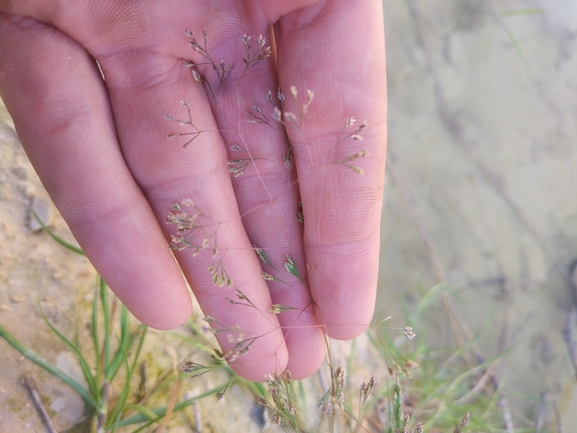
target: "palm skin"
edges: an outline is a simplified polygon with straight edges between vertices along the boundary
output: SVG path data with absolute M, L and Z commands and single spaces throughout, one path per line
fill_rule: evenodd
M 288 369 L 296 379 L 316 372 L 325 357 L 324 333 L 341 340 L 357 336 L 369 323 L 373 314 L 378 264 L 379 230 L 386 143 L 386 85 L 381 3 L 373 0 L 293 1 L 103 1 L 65 2 L 54 0 L 0 1 L 0 93 L 15 122 L 21 142 L 45 186 L 84 251 L 112 289 L 139 320 L 158 329 L 176 328 L 190 316 L 192 305 L 183 277 L 188 281 L 204 314 L 217 319 L 211 326 L 243 331 L 216 334 L 224 353 L 232 353 L 239 339 L 257 338 L 245 355 L 228 360 L 235 371 L 246 379 L 263 380 L 265 374 Z M 234 283 L 229 287 L 215 287 L 207 267 L 216 264 L 211 252 L 186 249 L 173 253 L 166 247 L 176 230 L 165 222 L 173 204 L 189 198 L 217 231 L 217 257 Z M 271 125 L 247 123 L 255 105 L 270 114 L 273 108 L 265 97 L 270 90 L 275 97 L 279 86 L 286 95 L 284 111 L 299 113 L 310 89 L 316 95 L 302 121 L 275 122 L 269 115 Z M 241 58 L 247 55 L 240 35 L 249 35 L 254 48 L 258 34 L 270 40 L 274 29 L 274 55 L 245 71 Z M 199 52 L 192 50 L 185 29 L 200 42 L 206 29 L 207 51 L 214 60 L 237 65 L 223 84 Z M 368 123 L 363 142 L 341 141 L 344 121 L 352 116 Z M 193 125 L 203 132 L 185 147 L 186 134 L 167 141 L 167 135 L 190 133 L 190 126 L 166 120 L 166 115 L 185 120 L 188 114 L 181 101 L 188 101 Z M 231 176 L 228 162 L 238 157 L 239 146 L 251 162 L 241 176 Z M 361 148 L 369 153 L 362 161 L 362 176 L 346 166 L 347 158 Z M 204 87 L 195 82 L 182 60 L 191 60 L 208 82 Z M 274 267 L 261 262 L 253 249 L 255 245 L 264 250 Z M 300 278 L 284 270 L 287 256 L 293 260 Z M 273 303 L 294 308 L 275 315 L 269 311 Z M 230 303 L 245 303 L 234 289 L 238 288 L 255 307 Z M 292 145 L 293 161 L 287 165 L 288 141 Z M 295 100 L 290 94 L 291 85 L 300 91 Z M 263 270 L 277 279 L 265 282 Z M 297 220 L 301 202 L 304 225 Z

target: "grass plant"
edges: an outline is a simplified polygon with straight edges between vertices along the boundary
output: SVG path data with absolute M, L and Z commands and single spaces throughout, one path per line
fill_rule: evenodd
M 136 431 L 155 423 L 160 423 L 170 414 L 191 405 L 196 400 L 218 392 L 219 387 L 184 401 L 172 402 L 164 406 L 150 406 L 149 401 L 153 395 L 167 389 L 171 392 L 178 391 L 178 374 L 166 373 L 160 376 L 160 380 L 144 389 L 145 375 L 141 373 L 143 360 L 142 352 L 149 328 L 144 325 L 133 326 L 127 309 L 122 304 L 117 312 L 119 302 L 110 293 L 104 281 L 99 277 L 95 290 L 90 323 L 90 345 L 84 344 L 80 327 L 75 337 L 71 339 L 58 330 L 42 313 L 47 325 L 70 352 L 74 354 L 82 371 L 85 384 L 81 383 L 31 349 L 25 346 L 0 323 L 0 336 L 29 360 L 61 380 L 72 388 L 84 402 L 89 421 L 82 427 L 83 431 L 98 432 L 115 431 L 121 427 L 141 425 Z M 83 254 L 79 249 L 63 240 L 43 225 L 44 230 L 60 244 L 77 253 Z M 140 376 L 140 383 L 136 391 L 134 380 Z
M 9 331 L 0 325 L 0 335 L 25 357 L 71 386 L 84 402 L 89 415 L 86 432 L 161 431 L 177 422 L 178 412 L 211 395 L 220 400 L 232 386 L 240 386 L 250 391 L 256 404 L 263 407 L 268 420 L 266 422 L 288 432 L 383 432 L 383 433 L 506 432 L 498 402 L 501 398 L 493 375 L 489 373 L 491 361 L 470 362 L 475 356 L 472 346 L 464 345 L 458 348 L 429 348 L 422 325 L 423 315 L 441 289 L 439 286 L 431 291 L 408 317 L 406 327 L 387 328 L 384 320 L 369 328 L 365 336 L 366 352 L 363 358 L 354 349 L 360 342 L 353 342 L 347 358 L 337 354 L 336 343 L 326 338 L 326 364 L 314 378 L 295 382 L 288 371 L 269 374 L 264 383 L 250 382 L 235 375 L 227 364 L 244 355 L 259 337 L 234 327 L 227 327 L 215 318 L 204 317 L 204 325 L 191 318 L 186 326 L 186 332 L 169 333 L 188 348 L 188 355 L 180 359 L 175 355 L 173 368 L 161 374 L 155 384 L 144 386 L 146 375 L 142 371 L 145 341 L 149 332 L 145 325 L 133 325 L 126 309 L 110 295 L 106 284 L 100 277 L 94 295 L 90 322 L 90 347 L 84 347 L 79 336 L 70 339 L 47 320 L 45 323 L 76 357 L 83 373 L 87 388 L 22 344 Z M 236 287 L 222 260 L 227 249 L 220 251 L 217 236 L 220 225 L 188 198 L 173 205 L 165 220 L 174 230 L 169 247 L 176 251 L 188 250 L 193 256 L 210 252 L 213 262 L 208 269 L 215 287 L 215 296 L 221 293 L 234 308 L 254 308 L 259 313 L 281 313 L 295 308 L 289 305 L 272 304 L 268 312 L 261 312 L 241 289 Z M 285 94 L 278 88 L 276 101 L 270 91 L 265 98 L 272 104 L 270 113 L 256 106 L 245 112 L 249 123 L 266 125 L 277 130 L 294 127 L 299 132 L 316 95 L 309 90 L 304 101 L 299 101 L 298 89 L 291 86 L 288 97 L 293 99 L 296 113 L 284 111 Z M 200 43 L 189 31 L 187 34 L 191 48 L 202 58 L 202 62 L 184 61 L 186 67 L 191 68 L 193 79 L 216 101 L 221 88 L 234 74 L 236 62 L 215 62 L 207 50 L 207 32 Z M 370 154 L 365 149 L 349 147 L 364 142 L 360 133 L 369 126 L 363 121 L 358 126 L 354 117 L 344 120 L 342 130 L 335 132 L 335 147 L 343 148 L 344 153 L 328 163 L 339 165 L 362 176 L 363 168 L 356 163 Z M 254 251 L 268 272 L 263 271 L 263 279 L 288 284 L 283 281 L 295 277 L 306 286 L 304 275 L 290 255 L 286 253 L 283 263 L 272 263 L 264 246 L 254 246 Z M 246 52 L 238 84 L 246 72 L 272 54 L 263 37 L 256 38 L 256 45 L 251 45 L 251 37 L 244 35 L 240 38 Z M 170 138 L 185 137 L 184 147 L 191 145 L 204 130 L 195 127 L 189 104 L 182 100 L 187 117 L 180 119 L 171 115 L 165 117 L 171 121 L 190 129 L 167 136 Z M 180 385 L 186 376 L 198 381 L 199 377 L 218 373 L 221 384 L 193 396 L 183 395 Z M 229 160 L 230 176 L 239 177 L 254 165 L 255 160 L 247 148 L 231 145 L 232 155 L 242 154 Z M 214 337 L 215 333 L 226 333 L 235 344 L 230 353 L 221 352 Z M 292 144 L 288 142 L 283 165 L 292 170 Z M 59 238 L 44 226 L 45 231 L 63 246 L 82 254 L 80 250 Z M 198 67 L 211 71 L 217 76 L 212 80 L 202 75 Z M 294 218 L 303 223 L 302 204 Z M 140 385 L 134 379 L 140 376 Z M 199 432 L 201 424 L 194 427 Z
M 46 319 L 47 325 L 76 357 L 83 373 L 87 388 L 38 354 L 20 343 L 7 329 L 0 325 L 0 335 L 26 358 L 60 379 L 76 391 L 85 404 L 90 420 L 77 431 L 105 432 L 124 431 L 152 431 L 166 425 L 180 411 L 205 398 L 221 399 L 231 386 L 242 386 L 253 395 L 255 403 L 263 406 L 269 422 L 288 432 L 381 432 L 385 433 L 452 432 L 506 432 L 499 402 L 500 396 L 494 382 L 486 375 L 492 361 L 482 362 L 470 369 L 467 361 L 472 353 L 472 346 L 436 348 L 429 347 L 426 342 L 423 315 L 440 300 L 439 294 L 449 289 L 441 287 L 432 288 L 408 317 L 409 326 L 398 328 L 383 326 L 388 322 L 382 321 L 370 327 L 365 336 L 370 354 L 363 359 L 355 355 L 358 342 L 353 342 L 347 362 L 340 365 L 333 353 L 333 342 L 327 339 L 327 363 L 317 376 L 306 380 L 292 381 L 289 372 L 267 376 L 265 383 L 247 381 L 234 374 L 219 351 L 212 333 L 197 320 L 189 319 L 185 333 L 171 333 L 189 352 L 185 359 L 177 360 L 181 373 L 164 372 L 158 381 L 144 391 L 135 381 L 145 356 L 143 349 L 148 330 L 144 325 L 132 326 L 128 311 L 122 305 L 119 312 L 103 280 L 99 278 L 92 306 L 90 328 L 91 348 L 83 347 L 78 335 L 70 340 Z M 179 382 L 218 372 L 222 384 L 184 399 L 179 392 Z M 153 394 L 168 404 L 158 406 L 153 405 Z M 69 246 L 45 227 L 46 231 L 63 246 Z M 420 330 L 416 336 L 413 329 Z
M 90 326 L 92 348 L 83 348 L 78 336 L 71 340 L 46 320 L 47 325 L 77 358 L 87 384 L 87 389 L 34 351 L 22 345 L 7 329 L 0 325 L 0 335 L 25 357 L 72 387 L 83 400 L 90 419 L 80 431 L 106 432 L 125 431 L 152 431 L 166 424 L 180 411 L 200 400 L 210 397 L 220 399 L 231 386 L 242 386 L 252 394 L 255 402 L 264 407 L 269 423 L 289 432 L 381 432 L 385 433 L 450 432 L 506 432 L 498 402 L 499 394 L 491 381 L 486 378 L 490 360 L 469 369 L 467 362 L 472 347 L 431 348 L 427 344 L 421 324 L 423 314 L 436 303 L 426 295 L 408 320 L 420 332 L 416 337 L 411 326 L 399 328 L 385 327 L 383 321 L 371 327 L 365 335 L 370 355 L 364 358 L 349 356 L 347 364 L 339 365 L 332 353 L 334 343 L 327 339 L 327 364 L 317 376 L 306 380 L 292 381 L 289 372 L 267 376 L 265 383 L 249 382 L 235 375 L 218 349 L 213 335 L 195 319 L 188 320 L 186 333 L 171 333 L 189 352 L 186 358 L 195 360 L 179 360 L 180 373 L 166 372 L 160 375 L 160 380 L 145 392 L 134 382 L 145 355 L 143 349 L 148 327 L 131 325 L 128 311 L 122 306 L 116 314 L 116 301 L 111 299 L 106 284 L 99 278 L 93 303 Z M 222 384 L 185 399 L 179 393 L 179 382 L 220 371 Z M 151 405 L 153 393 L 169 404 L 159 406 Z M 355 354 L 358 343 L 354 342 L 350 354 Z M 63 240 L 50 233 L 59 243 L 66 245 Z M 434 288 L 430 293 L 437 293 L 442 289 Z

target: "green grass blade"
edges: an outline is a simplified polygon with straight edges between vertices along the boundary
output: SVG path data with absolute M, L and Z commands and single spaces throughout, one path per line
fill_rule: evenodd
M 156 422 L 163 418 L 166 414 L 167 408 L 166 406 L 155 408 L 150 410 L 156 414 L 157 418 L 153 420 L 151 420 L 140 414 L 131 416 L 120 421 L 117 425 L 117 427 L 123 427 L 136 424 L 147 423 L 132 432 L 135 433 L 139 432 L 155 422 Z M 187 400 L 177 403 L 174 408 L 174 412 L 181 410 L 191 405 L 196 401 L 215 394 L 221 390 L 223 386 L 218 386 Z M 109 430 L 110 428 L 105 429 Z
M 130 349 L 137 336 L 130 337 L 130 328 L 128 311 L 124 305 L 121 306 L 121 317 L 120 321 L 121 327 L 121 332 L 120 339 L 118 346 L 113 358 L 110 362 L 106 371 L 106 379 L 111 382 L 118 372 L 121 366 L 125 360 Z
M 172 332 L 169 334 L 177 338 L 185 341 L 189 344 L 191 344 L 193 348 L 198 349 L 210 356 L 214 355 L 214 347 L 212 342 L 211 342 L 204 336 L 205 332 L 191 319 L 187 320 L 187 325 L 191 330 L 194 336 L 186 336 Z
M 118 427 L 118 422 L 124 411 L 125 410 L 126 402 L 129 396 L 132 377 L 137 365 L 144 342 L 147 333 L 148 327 L 144 325 L 141 325 L 138 330 L 136 336 L 140 335 L 139 343 L 131 367 L 128 363 L 127 355 L 124 358 L 127 372 L 126 373 L 126 380 L 117 402 L 109 418 L 111 420 L 115 420 L 114 424 L 114 428 Z
M 422 317 L 425 311 L 428 311 L 431 306 L 440 300 L 443 294 L 447 292 L 452 295 L 456 294 L 450 286 L 443 282 L 438 284 L 427 290 L 418 304 L 416 309 L 414 313 L 409 318 L 409 325 L 420 323 L 422 321 Z
M 253 244 L 253 248 L 255 252 L 261 261 L 269 266 L 274 269 L 277 270 L 277 269 L 269 258 L 264 251 L 260 248 Z
M 153 421 L 157 419 L 159 415 L 151 409 L 148 408 L 142 405 L 134 404 L 136 405 L 131 405 L 126 408 L 128 410 L 133 410 L 137 412 L 149 421 Z
M 41 308 L 40 309 L 43 318 L 50 328 L 67 347 L 75 354 L 77 358 L 86 381 L 89 387 L 90 391 L 92 395 L 98 395 L 99 392 L 97 384 L 89 366 L 85 358 L 82 354 L 78 346 L 73 343 L 63 334 L 55 327 L 52 325 L 45 315 Z
M 237 384 L 246 388 L 256 395 L 265 398 L 267 395 L 267 390 L 263 383 L 250 381 L 244 379 L 237 375 L 229 369 L 229 374 L 235 377 Z
M 497 25 L 504 31 L 507 36 L 509 40 L 513 45 L 519 56 L 529 75 L 532 75 L 531 67 L 519 40 L 509 28 L 505 24 L 501 18 L 497 16 L 492 16 Z
M 32 214 L 37 221 L 42 227 L 45 232 L 50 236 L 58 243 L 68 249 L 78 254 L 85 256 L 85 254 L 82 249 L 66 241 L 55 234 L 43 223 L 35 211 L 31 209 Z
M 98 291 L 98 286 L 95 288 L 94 295 L 92 312 L 91 327 L 91 334 L 93 342 L 96 364 L 96 368 L 95 379 L 97 383 L 100 383 L 103 376 L 103 374 L 100 353 L 100 345 L 98 323 L 98 304 L 99 300 Z
M 108 419 L 115 421 L 112 424 L 114 430 L 118 428 L 118 424 L 124 412 L 133 406 L 127 407 L 126 405 L 130 392 L 130 384 L 131 382 L 129 378 L 125 383 L 113 410 L 110 414 Z
M 284 266 L 287 271 L 299 279 L 303 284 L 305 283 L 294 261 L 291 256 L 287 254 Z
M 126 402 L 129 396 L 132 376 L 132 372 L 128 365 L 128 360 L 125 360 L 127 370 L 126 379 L 123 386 L 122 390 L 115 405 L 113 411 L 109 415 L 108 420 L 115 420 L 114 424 L 114 428 L 116 429 L 118 420 L 119 421 L 122 414 L 126 409 Z
M 102 306 L 103 319 L 104 331 L 103 346 L 102 350 L 103 350 L 102 356 L 103 362 L 103 370 L 106 378 L 109 375 L 107 374 L 110 358 L 110 344 L 111 328 L 110 307 L 108 297 L 108 289 L 106 284 L 100 276 L 99 278 L 100 298 Z
M 403 420 L 402 402 L 401 395 L 401 389 L 397 382 L 395 382 L 393 387 L 394 391 L 393 398 L 393 406 L 395 426 L 395 430 L 402 428 Z
M 307 393 L 305 389 L 304 382 L 303 380 L 298 380 L 297 382 L 299 397 L 299 401 L 303 403 L 301 403 L 303 413 L 301 414 L 301 418 L 304 419 L 308 419 L 309 417 L 309 412 L 308 410 L 309 406 L 308 402 Z
M 7 342 L 25 357 L 40 367 L 44 369 L 64 382 L 72 388 L 80 395 L 88 409 L 92 408 L 99 412 L 100 408 L 100 405 L 82 386 L 66 373 L 23 345 L 0 324 L 0 337 L 4 338 Z

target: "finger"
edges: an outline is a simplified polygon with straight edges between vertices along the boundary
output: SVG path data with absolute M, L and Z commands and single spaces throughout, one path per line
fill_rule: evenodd
M 197 70 L 203 78 L 195 85 L 207 91 L 209 101 L 228 151 L 228 162 L 243 224 L 251 243 L 258 253 L 273 303 L 275 304 L 289 354 L 288 368 L 293 378 L 307 377 L 316 371 L 324 359 L 323 334 L 315 319 L 313 302 L 308 287 L 302 240 L 302 225 L 299 221 L 299 195 L 296 174 L 283 124 L 274 119 L 274 109 L 282 104 L 277 93 L 276 69 L 268 52 L 269 43 L 262 36 L 268 30 L 266 25 L 259 28 L 242 28 L 225 44 L 215 47 L 210 38 L 211 34 L 207 32 L 207 51 L 203 49 L 204 39 L 202 35 L 192 36 L 193 44 L 202 49 L 202 55 L 217 59 L 226 58 L 226 69 L 234 67 L 229 75 L 216 73 L 211 65 L 199 65 Z M 191 55 L 196 54 L 195 63 L 206 63 L 206 59 L 191 50 Z
M 169 220 L 165 228 L 174 245 L 177 258 L 205 314 L 211 317 L 210 323 L 223 349 L 225 358 L 238 373 L 253 380 L 263 380 L 264 374 L 283 370 L 287 364 L 287 350 L 277 317 L 271 311 L 272 301 L 257 258 L 243 225 L 230 178 L 227 153 L 219 129 L 214 120 L 205 90 L 193 82 L 190 71 L 182 66 L 182 59 L 157 54 L 156 46 L 137 45 L 122 46 L 116 55 L 97 57 L 105 75 L 123 153 L 132 173 L 160 221 Z M 182 44 L 187 47 L 184 32 L 172 40 L 172 45 Z M 156 21 L 155 28 L 165 28 L 169 23 Z M 157 41 L 161 46 L 167 41 Z M 167 141 L 167 136 L 176 137 Z
M 286 127 L 294 150 L 304 215 L 304 245 L 310 284 L 319 322 L 326 325 L 328 334 L 336 338 L 352 338 L 361 332 L 369 323 L 373 314 L 378 267 L 379 233 L 386 140 L 386 91 L 384 45 L 381 1 L 352 2 L 340 0 L 291 13 L 281 18 L 276 28 L 277 32 L 279 79 L 283 90 L 294 86 L 300 93 L 288 95 L 285 111 L 292 112 L 295 117 Z M 345 127 L 345 121 L 352 116 L 360 120 L 354 125 Z M 306 89 L 314 91 L 314 101 L 308 105 Z M 365 130 L 358 131 L 360 125 L 365 119 L 371 126 Z
M 113 121 L 102 80 L 95 63 L 81 46 L 54 28 L 27 18 L 0 14 L 0 92 L 15 122 L 22 143 L 40 177 L 76 238 L 98 271 L 127 307 L 142 321 L 156 328 L 173 328 L 184 322 L 190 314 L 191 301 L 177 265 L 167 249 L 163 234 L 147 201 L 134 181 L 124 162 L 116 139 Z

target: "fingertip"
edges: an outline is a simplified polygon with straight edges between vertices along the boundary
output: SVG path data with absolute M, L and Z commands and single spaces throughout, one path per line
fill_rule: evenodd
M 346 341 L 347 340 L 351 340 L 357 337 L 363 333 L 367 329 L 368 325 L 348 324 L 325 324 L 325 332 L 327 336 L 333 339 Z
M 322 309 L 318 305 L 316 312 L 319 323 L 323 324 L 322 329 L 328 337 L 338 340 L 350 340 L 355 338 L 362 334 L 369 326 L 374 313 L 374 304 L 368 303 L 361 303 L 351 308 L 347 308 L 351 305 L 335 305 L 325 304 Z M 338 313 L 331 313 L 327 314 L 326 311 L 335 311 Z
M 151 314 L 142 314 L 143 320 L 140 320 L 150 327 L 159 330 L 170 330 L 175 329 L 185 324 L 191 315 L 192 311 L 192 303 L 190 299 L 187 301 L 168 304 L 155 309 Z
M 175 329 L 185 323 L 192 313 L 192 299 L 179 267 L 170 252 L 159 230 L 149 221 L 144 221 L 140 224 L 127 224 L 124 217 L 110 219 L 107 224 L 99 222 L 90 227 L 98 226 L 92 230 L 76 230 L 76 236 L 93 265 L 116 296 L 138 320 L 154 329 L 163 330 Z M 100 233 L 101 236 L 87 236 L 86 231 Z M 141 230 L 145 226 L 151 227 L 147 230 Z M 126 217 L 131 221 L 132 217 Z
M 192 299 L 180 275 L 175 278 L 166 277 L 163 281 L 160 276 L 155 275 L 151 280 L 157 280 L 155 285 L 136 287 L 132 281 L 121 286 L 116 283 L 110 285 L 111 289 L 131 313 L 142 323 L 157 330 L 170 330 L 182 326 L 188 319 L 192 312 Z

